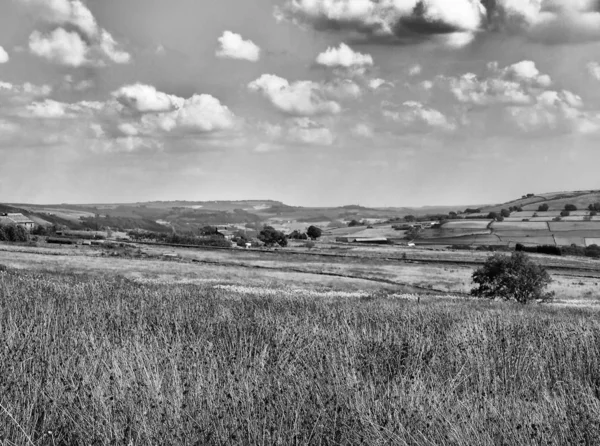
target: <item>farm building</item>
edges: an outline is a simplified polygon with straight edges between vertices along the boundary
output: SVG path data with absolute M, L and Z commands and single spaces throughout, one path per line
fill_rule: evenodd
M 217 230 L 217 235 L 222 237 L 227 240 L 232 240 L 235 236 L 235 232 L 230 230 L 220 229 Z
M 0 215 L 0 225 L 15 225 L 23 227 L 30 232 L 35 227 L 35 223 L 31 220 L 20 213 L 4 213 Z
M 364 237 L 349 236 L 345 237 L 337 237 L 336 240 L 337 242 L 350 243 L 361 243 L 382 244 L 388 244 L 389 242 L 388 238 L 382 237 Z

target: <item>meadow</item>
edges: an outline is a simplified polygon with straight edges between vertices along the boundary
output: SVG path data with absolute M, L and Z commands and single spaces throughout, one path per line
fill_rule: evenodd
M 0 436 L 4 445 L 128 445 L 205 444 L 276 445 L 333 444 L 454 445 L 597 444 L 600 440 L 600 322 L 595 311 L 532 305 L 524 307 L 503 303 L 463 299 L 421 298 L 377 290 L 362 293 L 294 290 L 281 286 L 247 288 L 228 285 L 140 283 L 117 277 L 8 270 L 0 273 Z

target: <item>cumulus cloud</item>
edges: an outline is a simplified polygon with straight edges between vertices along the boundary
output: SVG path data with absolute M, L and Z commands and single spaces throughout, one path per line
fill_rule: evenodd
M 0 64 L 3 64 L 8 62 L 9 60 L 9 56 L 5 49 L 1 46 L 0 47 Z
M 234 114 L 215 97 L 205 94 L 196 94 L 186 99 L 173 95 L 158 91 L 155 87 L 138 83 L 121 87 L 112 94 L 113 97 L 122 108 L 114 108 L 121 118 L 133 118 L 133 120 L 120 123 L 117 127 L 121 134 L 128 136 L 143 135 L 169 134 L 176 135 L 180 134 L 211 133 L 234 128 L 236 120 Z
M 458 126 L 441 112 L 435 109 L 427 107 L 420 102 L 412 101 L 405 101 L 398 110 L 383 109 L 383 113 L 384 117 L 394 122 L 402 124 L 406 127 L 416 130 L 438 129 L 444 131 L 455 131 Z
M 565 90 L 561 91 L 547 90 L 538 94 L 532 104 L 520 107 L 512 106 L 505 109 L 509 120 L 522 130 L 526 132 L 545 131 L 551 130 L 565 132 L 591 133 L 600 130 L 600 115 L 596 112 L 585 110 L 583 100 L 578 95 Z
M 362 54 L 353 50 L 342 42 L 339 47 L 340 48 L 330 47 L 325 51 L 317 56 L 316 61 L 318 64 L 329 67 L 343 67 L 348 68 L 352 67 L 373 66 L 373 61 L 372 56 L 368 54 Z
M 293 141 L 310 145 L 329 146 L 333 144 L 335 140 L 334 136 L 330 129 L 319 124 L 318 123 L 307 118 L 300 118 L 295 121 L 295 125 L 290 128 L 288 132 L 288 137 Z
M 32 101 L 41 99 L 46 97 L 52 93 L 52 88 L 48 85 L 37 85 L 27 82 L 21 85 L 0 81 L 0 98 L 5 106 L 11 106 L 9 107 L 4 107 L 4 111 L 8 111 L 13 107 L 15 107 L 30 103 Z
M 182 98 L 157 91 L 155 87 L 148 85 L 138 83 L 136 84 L 123 86 L 112 94 L 117 101 L 126 107 L 137 112 L 143 113 L 152 112 L 164 112 L 171 111 L 182 106 L 185 100 Z
M 44 35 L 38 31 L 34 31 L 30 36 L 29 41 L 29 48 L 32 53 L 47 60 L 60 64 L 70 66 L 77 67 L 86 63 L 88 50 L 87 44 L 83 41 L 79 34 L 75 32 L 69 32 L 61 28 L 57 28 L 53 32 Z
M 283 150 L 287 145 L 314 146 L 330 146 L 334 144 L 336 138 L 332 131 L 324 125 L 314 120 L 307 117 L 288 119 L 282 124 L 261 123 L 258 127 L 261 132 L 268 140 L 259 143 L 255 148 L 255 152 L 269 152 Z
M 128 63 L 131 59 L 130 54 L 122 49 L 110 33 L 105 29 L 100 27 L 95 18 L 87 6 L 79 0 L 16 0 L 25 7 L 39 20 L 55 27 L 51 32 L 43 34 L 36 30 L 30 35 L 29 48 L 32 53 L 55 63 L 71 66 L 80 66 L 86 64 L 103 65 L 107 61 L 119 64 Z
M 549 87 L 553 82 L 548 75 L 540 73 L 533 61 L 522 61 L 500 69 L 496 62 L 489 63 L 485 77 L 480 77 L 473 73 L 468 73 L 458 77 L 439 76 L 434 83 L 429 83 L 429 90 L 436 84 L 442 88 L 448 88 L 457 100 L 463 103 L 477 105 L 506 104 L 528 104 L 535 101 L 535 96 L 540 90 Z
M 341 110 L 341 106 L 336 102 L 328 99 L 321 84 L 310 81 L 299 81 L 292 83 L 278 76 L 269 74 L 264 74 L 258 79 L 250 83 L 248 87 L 251 91 L 260 92 L 278 109 L 288 114 L 302 116 L 308 116 L 324 114 L 338 114 Z
M 222 58 L 226 58 L 244 60 L 255 62 L 260 59 L 260 48 L 253 42 L 249 40 L 244 40 L 241 35 L 226 30 L 219 39 L 220 47 L 216 52 L 216 56 Z
M 418 42 L 426 40 L 438 40 L 452 47 L 462 47 L 468 44 L 481 32 L 502 32 L 522 35 L 530 39 L 546 43 L 580 42 L 600 39 L 600 16 L 598 2 L 594 0 L 388 0 L 286 0 L 283 6 L 275 8 L 275 16 L 280 20 L 290 20 L 302 26 L 309 26 L 319 30 L 350 31 L 371 39 L 383 39 L 401 42 Z

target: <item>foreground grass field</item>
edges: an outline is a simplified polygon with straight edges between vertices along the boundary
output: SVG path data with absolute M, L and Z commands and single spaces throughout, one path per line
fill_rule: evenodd
M 6 445 L 203 444 L 269 445 L 274 444 L 514 445 L 533 444 L 598 444 L 600 440 L 600 325 L 596 312 L 459 300 L 432 300 L 422 303 L 378 293 L 367 295 L 274 291 L 248 294 L 233 287 L 145 284 L 119 279 L 8 271 L 0 274 L 0 435 Z

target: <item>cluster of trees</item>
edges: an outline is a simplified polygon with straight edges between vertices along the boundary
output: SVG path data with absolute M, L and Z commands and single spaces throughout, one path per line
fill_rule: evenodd
M 597 245 L 593 245 L 586 247 L 574 245 L 568 246 L 563 246 L 559 247 L 552 245 L 526 246 L 517 243 L 516 247 L 516 251 L 519 252 L 538 253 L 543 254 L 561 256 L 566 255 L 586 257 L 596 258 L 600 258 L 600 247 Z
M 321 237 L 322 233 L 321 229 L 313 225 L 308 228 L 306 233 L 302 233 L 299 231 L 295 230 L 290 234 L 286 236 L 282 231 L 279 231 L 270 226 L 264 226 L 257 238 L 267 246 L 273 246 L 278 245 L 284 248 L 288 243 L 288 239 L 303 240 L 316 240 Z
M 600 202 L 596 203 L 594 203 L 589 205 L 588 208 L 588 210 L 592 211 L 590 213 L 591 216 L 595 216 L 599 214 L 597 213 L 600 212 Z
M 500 222 L 504 220 L 505 218 L 510 216 L 511 212 L 510 210 L 506 209 L 501 209 L 500 213 L 496 212 L 490 212 L 487 216 L 487 218 L 495 220 Z
M 15 225 L 0 225 L 0 241 L 15 242 L 25 242 L 29 240 L 29 234 L 26 229 L 21 226 Z
M 200 237 L 192 234 L 179 234 L 173 233 L 169 234 L 152 232 L 146 232 L 130 231 L 128 234 L 132 240 L 139 241 L 150 241 L 158 243 L 182 245 L 202 246 L 223 247 L 229 247 L 230 243 L 222 237 L 215 235 L 204 236 Z

